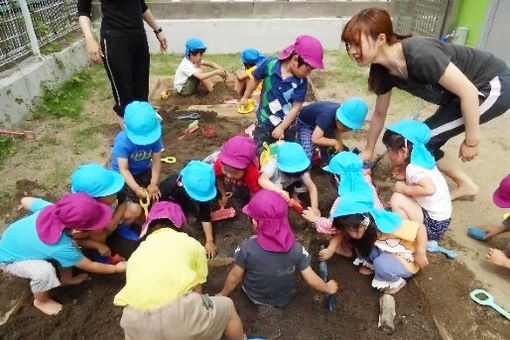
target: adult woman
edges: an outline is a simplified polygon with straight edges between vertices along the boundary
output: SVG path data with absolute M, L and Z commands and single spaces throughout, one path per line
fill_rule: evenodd
M 144 21 L 153 29 L 163 51 L 167 49 L 167 41 L 162 29 L 155 20 L 151 12 L 147 7 L 144 0 L 101 0 L 101 7 L 102 17 L 100 37 L 100 46 L 96 41 L 91 30 L 90 12 L 92 0 L 78 0 L 78 6 L 79 22 L 85 38 L 87 52 L 91 61 L 97 63 L 101 58 L 110 81 L 115 103 L 113 109 L 119 117 L 123 117 L 126 105 L 135 100 L 142 101 L 148 101 L 149 79 L 149 63 L 150 59 L 148 45 L 143 22 Z
M 425 121 L 432 131 L 432 137 L 427 146 L 434 155 L 440 170 L 453 179 L 457 186 L 451 193 L 452 199 L 476 195 L 480 189 L 460 168 L 444 157 L 444 153 L 440 148 L 453 136 L 465 132 L 465 137 L 459 149 L 459 156 L 464 162 L 472 160 L 478 154 L 479 140 L 479 125 L 504 113 L 510 106 L 510 71 L 504 62 L 489 53 L 467 47 L 444 43 L 432 38 L 404 36 L 394 33 L 390 16 L 386 11 L 375 8 L 362 10 L 345 25 L 342 36 L 348 52 L 360 66 L 370 65 L 369 89 L 378 95 L 369 131 L 368 141 L 362 156 L 365 160 L 372 157 L 375 144 L 383 126 L 391 98 L 391 88 L 396 87 L 440 106 L 437 111 Z

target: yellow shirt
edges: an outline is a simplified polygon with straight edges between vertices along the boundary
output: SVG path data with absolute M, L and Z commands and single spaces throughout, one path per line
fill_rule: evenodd
M 145 241 L 141 243 L 137 249 L 131 256 L 128 261 L 126 273 L 126 284 L 120 292 L 114 297 L 114 304 L 118 306 L 129 306 L 141 309 L 159 308 L 175 300 L 196 286 L 205 282 L 208 272 L 206 255 L 203 246 L 196 240 L 181 232 L 168 228 L 162 228 L 149 235 Z
M 253 73 L 257 67 L 256 65 L 246 70 L 246 73 L 250 79 L 253 79 Z M 254 91 L 257 92 L 261 92 L 263 81 L 260 81 L 258 85 Z

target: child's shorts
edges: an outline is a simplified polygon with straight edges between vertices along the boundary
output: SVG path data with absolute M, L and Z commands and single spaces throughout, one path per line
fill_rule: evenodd
M 263 144 L 265 141 L 268 145 L 278 141 L 272 137 L 272 132 L 276 126 L 273 126 L 269 123 L 257 123 L 254 132 L 254 139 L 257 145 L 257 154 L 259 157 L 264 149 Z M 287 141 L 292 142 L 296 141 L 296 133 L 297 125 L 293 122 L 284 132 L 284 140 Z
M 180 92 L 178 93 L 182 96 L 189 96 L 193 95 L 196 91 L 200 82 L 200 80 L 194 76 L 190 76 L 186 81 L 183 86 Z
M 422 208 L 423 213 L 424 217 L 424 222 L 427 232 L 428 240 L 439 240 L 446 231 L 450 224 L 451 218 L 439 221 L 436 220 L 430 217 L 429 213 L 424 209 Z
M 126 202 L 138 202 L 138 198 L 133 190 L 126 184 L 117 195 L 119 204 Z M 136 183 L 142 187 L 146 188 L 150 183 L 152 175 L 152 171 L 150 167 L 149 169 L 142 173 L 137 175 L 133 175 L 134 179 L 135 179 Z
M 33 293 L 43 293 L 61 285 L 60 281 L 57 277 L 55 267 L 50 262 L 42 260 L 27 260 L 25 261 L 19 261 L 8 264 L 0 264 L 0 269 L 15 276 L 30 280 L 30 286 Z
M 234 310 L 234 305 L 231 299 L 227 297 L 217 296 L 211 297 L 193 292 L 184 295 L 167 305 L 160 308 L 147 310 L 130 307 L 125 307 L 120 321 L 120 325 L 124 330 L 126 340 L 150 339 L 155 340 L 220 340 Z

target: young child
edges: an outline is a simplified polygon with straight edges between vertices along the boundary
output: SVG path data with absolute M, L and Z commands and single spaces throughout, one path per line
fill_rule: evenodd
M 362 126 L 368 111 L 367 105 L 363 99 L 354 97 L 347 100 L 343 103 L 339 103 L 322 101 L 312 103 L 305 106 L 301 109 L 298 118 L 298 140 L 303 147 L 309 159 L 312 159 L 316 146 L 320 147 L 322 161 L 327 163 L 329 159 L 327 150 L 328 146 L 334 148 L 336 152 L 341 152 L 344 148 L 342 137 L 342 133 L 352 130 L 359 130 Z
M 114 140 L 112 155 L 111 168 L 121 174 L 125 180 L 125 185 L 119 194 L 119 203 L 127 202 L 126 210 L 123 217 L 124 223 L 128 225 L 133 224 L 141 224 L 145 217 L 138 202 L 140 198 L 144 198 L 148 195 L 152 201 L 158 200 L 160 196 L 158 185 L 161 167 L 161 153 L 162 149 L 161 130 L 161 125 L 153 108 L 148 102 L 140 102 L 136 101 L 127 105 L 124 117 L 125 129 L 118 133 Z
M 163 201 L 153 204 L 146 222 L 142 227 L 141 236 L 145 238 L 129 259 L 126 274 L 126 284 L 114 299 L 114 304 L 123 307 L 120 325 L 124 330 L 125 340 L 146 339 L 190 339 L 205 340 L 222 338 L 236 340 L 243 339 L 243 327 L 232 300 L 226 297 L 201 295 L 202 284 L 206 282 L 208 272 L 207 261 L 204 249 L 197 241 L 180 230 L 186 218 L 178 204 Z
M 235 76 L 234 90 L 240 95 L 244 94 L 247 87 L 248 81 L 253 78 L 253 73 L 256 69 L 258 64 L 260 64 L 267 58 L 258 51 L 254 49 L 249 48 L 242 51 L 241 56 L 241 60 L 244 66 L 244 69 L 236 71 Z M 262 83 L 259 83 L 254 92 L 260 94 L 262 87 Z
M 6 272 L 22 278 L 30 279 L 30 284 L 34 297 L 33 305 L 45 314 L 52 315 L 58 314 L 62 310 L 62 305 L 51 298 L 49 291 L 57 286 L 79 284 L 89 277 L 84 273 L 72 277 L 72 270 L 74 266 L 86 272 L 101 273 L 121 273 L 125 271 L 125 263 L 121 262 L 115 265 L 93 262 L 83 256 L 78 246 L 74 243 L 70 234 L 71 229 L 83 232 L 88 232 L 104 228 L 112 218 L 112 212 L 110 207 L 93 199 L 84 193 L 66 194 L 55 205 L 38 198 L 24 198 L 22 204 L 29 207 L 33 213 L 16 221 L 7 227 L 0 240 L 0 269 Z M 59 279 L 56 273 L 55 268 L 49 261 L 54 260 L 61 266 Z
M 428 265 L 428 260 L 426 256 L 426 249 L 427 239 L 425 227 L 414 221 L 402 220 L 398 214 L 387 211 L 375 209 L 373 205 L 372 196 L 353 192 L 342 197 L 342 201 L 331 216 L 334 220 L 333 225 L 337 229 L 348 234 L 352 242 L 358 258 L 354 261 L 355 265 L 363 265 L 360 274 L 368 275 L 373 271 L 375 275 L 372 281 L 373 287 L 393 295 L 406 285 L 405 280 L 415 274 L 419 269 Z
M 303 148 L 300 144 L 292 142 L 283 142 L 278 146 L 276 155 L 270 158 L 266 164 L 262 166 L 260 177 L 258 181 L 261 187 L 264 189 L 275 191 L 288 201 L 291 195 L 296 199 L 301 189 L 303 183 L 309 193 L 311 211 L 320 215 L 318 198 L 318 191 L 316 186 L 312 179 L 309 171 L 310 161 L 307 157 Z
M 394 192 L 390 200 L 391 210 L 401 215 L 403 219 L 413 220 L 425 225 L 429 240 L 438 240 L 446 231 L 451 222 L 452 205 L 448 186 L 446 180 L 438 169 L 432 155 L 427 149 L 425 145 L 431 137 L 431 132 L 427 125 L 422 122 L 410 119 L 404 119 L 394 125 L 388 126 L 383 136 L 383 142 L 387 148 L 390 162 L 397 167 L 393 174 L 396 180 Z
M 498 207 L 506 209 L 510 208 L 510 175 L 507 175 L 500 183 L 499 187 L 493 192 L 493 201 Z M 504 252 L 498 249 L 490 248 L 486 258 L 489 263 L 505 268 L 510 269 L 510 243 L 506 248 Z M 489 225 L 484 228 L 485 235 L 483 239 L 485 241 L 502 233 L 510 231 L 510 214 L 505 214 L 504 219 L 500 225 Z
M 335 280 L 325 282 L 316 274 L 310 266 L 310 257 L 307 251 L 296 241 L 287 217 L 288 209 L 286 201 L 277 192 L 266 190 L 260 190 L 243 209 L 244 213 L 252 219 L 252 228 L 256 235 L 245 241 L 236 249 L 234 255 L 235 265 L 229 274 L 219 295 L 228 296 L 242 280 L 243 289 L 252 302 L 256 304 L 283 307 L 288 304 L 296 292 L 296 279 L 299 271 L 309 286 L 319 291 L 329 294 L 335 294 L 339 288 Z
M 204 162 L 196 160 L 191 160 L 183 168 L 180 173 L 171 175 L 159 184 L 161 192 L 161 200 L 171 201 L 179 205 L 188 217 L 188 221 L 191 225 L 194 219 L 198 219 L 202 226 L 205 237 L 205 246 L 206 254 L 208 258 L 213 258 L 216 253 L 216 246 L 214 242 L 213 229 L 211 218 L 210 202 L 217 196 L 216 184 L 216 178 L 212 166 Z
M 326 171 L 332 173 L 338 185 L 338 193 L 340 196 L 335 199 L 330 210 L 330 216 L 334 212 L 341 201 L 341 197 L 355 192 L 363 195 L 372 196 L 375 208 L 383 210 L 384 208 L 377 195 L 376 188 L 372 185 L 370 175 L 363 173 L 363 161 L 359 156 L 351 152 L 343 151 L 331 158 L 328 166 L 322 168 Z M 327 248 L 320 251 L 318 256 L 322 260 L 328 260 L 335 252 L 341 255 L 349 258 L 353 256 L 353 249 L 349 235 L 345 232 L 338 231 L 333 225 L 333 219 L 329 217 L 322 217 L 309 209 L 305 209 L 302 216 L 307 220 L 312 223 L 317 231 L 322 234 L 331 235 L 331 239 Z
M 215 84 L 211 78 L 217 75 L 225 79 L 226 77 L 226 72 L 218 65 L 211 61 L 206 61 L 202 59 L 207 48 L 201 40 L 196 38 L 192 38 L 186 41 L 185 48 L 184 57 L 178 66 L 175 73 L 174 80 L 174 90 L 182 96 L 192 96 L 195 92 L 200 84 L 208 93 L 212 92 Z M 207 72 L 202 69 L 202 65 L 210 68 L 213 70 Z
M 238 105 L 246 105 L 252 93 L 261 81 L 263 82 L 261 101 L 256 114 L 257 124 L 253 134 L 257 145 L 258 154 L 262 153 L 264 141 L 270 144 L 280 139 L 294 141 L 296 132 L 295 120 L 305 100 L 308 84 L 307 78 L 313 69 L 323 69 L 323 49 L 321 44 L 316 38 L 306 35 L 300 35 L 295 42 L 280 53 L 278 59 L 268 58 L 262 63 L 257 68 L 253 73 L 254 78 L 249 81 L 243 96 Z
M 246 136 L 236 135 L 227 140 L 222 147 L 220 152 L 213 166 L 216 177 L 217 186 L 221 196 L 219 202 L 220 206 L 225 206 L 230 196 L 227 192 L 225 184 L 231 184 L 237 186 L 244 186 L 248 188 L 251 195 L 261 189 L 258 183 L 259 176 L 258 161 L 256 154 L 256 146 L 254 140 Z
M 83 192 L 100 202 L 110 206 L 116 201 L 118 194 L 125 184 L 124 178 L 117 172 L 107 169 L 100 165 L 95 163 L 88 163 L 80 165 L 76 168 L 71 176 L 70 184 L 72 193 L 76 193 Z M 107 236 L 114 232 L 122 218 L 126 207 L 126 203 L 116 205 L 114 214 L 111 220 L 104 229 L 88 233 L 88 237 L 85 237 L 79 233 L 74 233 L 73 237 L 78 245 L 82 247 L 96 249 L 101 256 L 110 256 L 111 252 L 106 243 Z

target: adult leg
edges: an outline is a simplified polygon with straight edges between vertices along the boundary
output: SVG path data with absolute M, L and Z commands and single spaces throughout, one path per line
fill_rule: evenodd
M 149 49 L 148 44 L 146 39 L 141 39 L 132 42 L 132 47 L 134 55 L 132 64 L 131 65 L 131 71 L 133 82 L 133 91 L 132 100 L 143 101 L 148 101 L 149 85 L 149 80 L 150 58 Z

